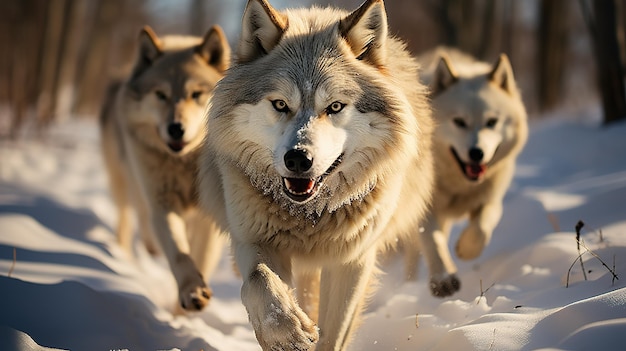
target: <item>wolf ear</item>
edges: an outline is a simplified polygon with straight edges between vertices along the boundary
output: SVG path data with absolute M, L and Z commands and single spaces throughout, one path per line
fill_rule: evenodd
M 241 37 L 238 46 L 238 58 L 239 62 L 249 62 L 267 54 L 276 46 L 282 36 L 288 25 L 287 17 L 277 11 L 265 0 L 249 0 L 243 15 Z
M 215 24 L 205 35 L 201 44 L 196 47 L 196 53 L 200 55 L 208 64 L 214 67 L 221 72 L 226 71 L 230 65 L 230 56 L 231 50 L 225 35 L 221 27 Z
M 339 22 L 339 33 L 347 42 L 358 59 L 364 60 L 377 67 L 383 67 L 386 63 L 386 43 L 388 32 L 387 19 L 384 5 L 382 0 L 367 0 L 356 10 Z
M 431 91 L 433 96 L 437 95 L 447 89 L 453 84 L 457 82 L 459 78 L 459 76 L 456 70 L 452 64 L 450 59 L 448 55 L 444 52 L 442 52 L 438 63 L 433 75 L 431 86 Z
M 145 25 L 140 33 L 138 41 L 139 45 L 138 58 L 134 69 L 132 75 L 134 78 L 140 74 L 153 64 L 156 59 L 162 54 L 162 45 L 161 41 L 149 25 Z
M 516 90 L 516 86 L 514 77 L 512 67 L 508 58 L 507 54 L 501 53 L 497 61 L 494 65 L 493 70 L 489 73 L 488 77 L 489 81 L 490 81 L 498 86 L 508 93 L 513 94 Z

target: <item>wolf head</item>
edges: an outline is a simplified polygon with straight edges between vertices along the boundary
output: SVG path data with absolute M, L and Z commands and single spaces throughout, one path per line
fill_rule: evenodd
M 366 1 L 360 8 L 351 13 L 331 8 L 320 8 L 277 11 L 264 0 L 250 0 L 244 13 L 241 37 L 237 49 L 237 63 L 220 83 L 210 112 L 209 129 L 213 146 L 221 155 L 226 155 L 249 176 L 254 186 L 278 200 L 287 199 L 292 204 L 317 203 L 311 207 L 334 208 L 363 196 L 374 186 L 377 178 L 370 176 L 373 165 L 384 165 L 389 157 L 387 151 L 402 143 L 407 143 L 405 131 L 417 129 L 404 93 L 399 91 L 387 69 L 395 64 L 387 54 L 390 46 L 403 49 L 397 40 L 388 38 L 385 8 L 381 0 Z M 349 189 L 350 194 L 339 194 L 344 189 Z M 408 74 L 417 73 L 408 66 Z
M 526 112 L 516 86 L 510 62 L 505 54 L 501 54 L 496 63 L 492 66 L 479 62 L 455 62 L 444 52 L 440 57 L 430 82 L 433 99 L 434 115 L 438 125 L 435 134 L 435 141 L 440 152 L 446 154 L 437 162 L 446 162 L 455 166 L 470 182 L 481 181 L 491 168 L 495 168 L 500 160 L 513 153 L 519 152 L 526 139 Z
M 152 147 L 181 156 L 197 147 L 205 135 L 205 108 L 217 82 L 222 77 L 230 62 L 230 48 L 220 26 L 213 26 L 203 38 L 195 37 L 167 36 L 160 38 L 147 25 L 140 33 L 137 59 L 130 77 L 126 85 L 126 110 L 125 121 L 138 139 Z

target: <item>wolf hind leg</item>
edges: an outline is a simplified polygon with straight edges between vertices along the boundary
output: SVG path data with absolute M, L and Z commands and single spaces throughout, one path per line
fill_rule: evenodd
M 133 211 L 133 206 L 131 197 L 129 194 L 129 175 L 126 169 L 123 168 L 127 166 L 121 159 L 118 145 L 112 145 L 113 141 L 110 137 L 105 135 L 103 138 L 103 148 L 104 158 L 109 184 L 112 199 L 117 209 L 117 218 L 116 235 L 117 241 L 120 246 L 127 254 L 132 255 L 132 247 L 133 225 L 132 221 Z

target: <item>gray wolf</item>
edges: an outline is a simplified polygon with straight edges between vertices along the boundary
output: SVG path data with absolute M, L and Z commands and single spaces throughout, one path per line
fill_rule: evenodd
M 502 53 L 494 65 L 479 61 L 466 54 L 452 48 L 438 48 L 417 58 L 423 66 L 422 82 L 431 88 L 433 114 L 436 124 L 433 141 L 436 175 L 436 184 L 431 211 L 424 229 L 420 234 L 421 250 L 426 259 L 429 269 L 431 291 L 433 295 L 442 297 L 451 295 L 460 289 L 460 281 L 456 274 L 457 270 L 448 248 L 449 234 L 454 221 L 462 217 L 468 217 L 468 225 L 461 233 L 455 248 L 456 255 L 463 260 L 470 260 L 479 256 L 492 237 L 492 233 L 502 216 L 502 202 L 514 174 L 516 159 L 525 144 L 528 132 L 526 111 L 514 78 L 512 67 L 506 55 Z M 406 246 L 406 273 L 410 279 L 416 277 L 419 244 L 413 242 Z
M 131 219 L 133 208 L 138 213 L 140 230 L 149 250 L 163 252 L 177 282 L 180 304 L 184 310 L 199 310 L 207 304 L 212 293 L 205 283 L 218 262 L 226 236 L 220 235 L 221 229 L 212 217 L 203 215 L 199 209 L 196 182 L 199 147 L 206 135 L 205 108 L 216 84 L 230 65 L 230 48 L 220 27 L 214 25 L 204 37 L 170 36 L 158 37 L 149 26 L 140 32 L 138 56 L 132 72 L 126 81 L 112 84 L 101 113 L 101 143 L 113 200 L 118 209 L 117 237 L 122 247 L 131 252 L 132 224 Z M 155 235 L 157 246 L 151 241 Z
M 200 163 L 200 183 L 201 201 L 209 213 L 221 213 L 229 228 L 234 257 L 243 279 L 241 297 L 261 347 L 265 350 L 346 350 L 369 291 L 373 287 L 378 253 L 402 235 L 412 232 L 426 211 L 431 196 L 433 169 L 430 147 L 432 120 L 425 87 L 415 81 L 418 66 L 401 41 L 389 35 L 383 0 L 367 0 L 353 13 L 334 8 L 322 8 L 275 10 L 266 0 L 249 0 L 246 7 L 234 65 L 218 84 L 209 112 L 207 141 Z M 222 182 L 215 184 L 216 174 Z

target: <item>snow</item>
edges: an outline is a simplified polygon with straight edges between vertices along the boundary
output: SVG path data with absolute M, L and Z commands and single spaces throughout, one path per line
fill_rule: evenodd
M 519 160 L 516 176 L 505 200 L 503 217 L 491 243 L 481 257 L 471 262 L 456 260 L 463 286 L 459 293 L 444 300 L 430 296 L 424 266 L 417 282 L 403 282 L 401 258 L 394 256 L 385 260 L 379 288 L 365 312 L 350 350 L 621 350 L 626 343 L 626 160 L 626 123 L 605 127 L 599 125 L 597 108 L 548 116 L 532 122 L 529 141 Z M 163 258 L 152 258 L 136 240 L 136 258 L 128 258 L 117 245 L 113 234 L 116 215 L 108 193 L 99 147 L 96 121 L 85 119 L 72 119 L 54 127 L 45 139 L 26 136 L 20 141 L 0 140 L 0 350 L 260 350 L 239 297 L 241 283 L 232 270 L 230 258 L 225 256 L 211 284 L 215 296 L 204 311 L 181 316 L 172 314 L 176 299 L 175 283 Z M 578 262 L 574 226 L 580 220 L 585 222 L 581 235 L 588 250 L 583 256 L 587 281 Z M 452 232 L 452 240 L 459 236 L 460 225 Z M 601 260 L 620 277 L 616 280 Z

